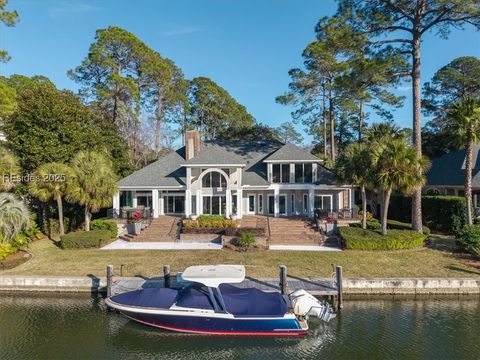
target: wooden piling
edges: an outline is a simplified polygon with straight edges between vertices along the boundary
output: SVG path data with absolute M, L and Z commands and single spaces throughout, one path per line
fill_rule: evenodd
M 342 309 L 343 307 L 343 271 L 342 266 L 336 266 L 336 274 L 337 294 L 337 305 L 338 309 Z
M 113 274 L 114 276 L 113 265 L 108 265 L 106 270 L 107 284 L 107 297 L 111 297 L 112 295 L 113 276 Z
M 170 288 L 170 267 L 169 265 L 165 265 L 163 266 L 164 282 L 164 287 L 166 288 Z
M 279 268 L 279 285 L 282 296 L 283 295 L 288 293 L 287 286 L 287 267 L 284 265 L 280 265 Z

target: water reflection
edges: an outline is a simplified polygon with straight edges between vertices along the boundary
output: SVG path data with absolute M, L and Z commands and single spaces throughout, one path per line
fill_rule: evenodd
M 55 294 L 0 294 L 0 359 L 68 359 L 72 358 L 87 359 L 217 359 L 371 359 L 375 358 L 406 359 L 476 359 L 480 357 L 480 301 L 479 297 L 431 298 L 404 298 L 350 299 L 345 302 L 345 307 L 339 316 L 329 324 L 310 321 L 311 330 L 307 337 L 291 338 L 248 337 L 217 337 L 176 333 L 154 329 L 128 320 L 118 314 L 106 311 L 103 299 L 96 296 Z

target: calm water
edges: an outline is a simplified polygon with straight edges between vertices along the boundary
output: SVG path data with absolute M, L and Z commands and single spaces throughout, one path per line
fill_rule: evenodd
M 20 294 L 0 293 L 0 359 L 180 359 L 184 360 L 245 359 L 443 359 L 480 359 L 480 301 L 479 297 L 402 299 L 389 299 L 348 300 L 339 317 L 326 325 L 311 320 L 311 331 L 307 337 L 297 338 L 214 337 L 171 333 L 146 327 L 127 320 L 119 315 L 107 312 L 102 299 L 95 296 L 78 295 Z

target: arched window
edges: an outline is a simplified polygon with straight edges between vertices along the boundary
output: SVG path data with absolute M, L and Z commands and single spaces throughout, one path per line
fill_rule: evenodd
M 205 188 L 226 188 L 228 184 L 227 178 L 228 174 L 225 170 L 222 169 L 221 171 L 215 170 L 206 170 L 202 173 L 201 178 L 202 176 L 202 187 Z

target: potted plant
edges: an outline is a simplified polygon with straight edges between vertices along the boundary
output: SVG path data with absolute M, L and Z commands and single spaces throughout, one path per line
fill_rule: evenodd
M 142 223 L 142 213 L 138 210 L 132 214 L 132 218 L 129 221 L 127 229 L 129 234 L 139 235 L 141 231 Z
M 335 230 L 335 225 L 333 216 L 329 215 L 325 220 L 325 232 L 327 235 L 331 235 L 334 234 Z

